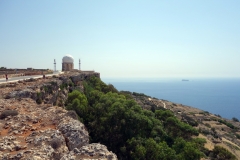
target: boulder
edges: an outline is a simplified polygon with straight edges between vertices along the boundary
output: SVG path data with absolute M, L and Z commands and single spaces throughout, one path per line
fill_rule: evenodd
M 107 147 L 98 143 L 91 143 L 93 144 L 88 144 L 78 149 L 79 148 L 74 148 L 73 150 L 68 153 L 64 154 L 61 159 L 62 160 L 75 160 L 82 159 L 87 160 L 87 159 L 110 160 L 117 160 L 117 156 L 113 153 L 110 151 L 108 151 Z
M 71 117 L 68 116 L 63 118 L 57 127 L 59 129 L 66 139 L 68 148 L 70 151 L 74 149 L 75 148 L 79 148 L 89 143 L 89 136 L 87 131 L 85 128 L 84 124 L 83 124 L 79 121 L 71 118 Z
M 93 144 L 89 144 L 82 147 L 78 150 L 76 152 L 75 148 L 73 151 L 75 151 L 75 155 L 81 155 L 91 157 L 98 157 L 102 159 L 115 160 L 117 160 L 117 156 L 115 154 L 110 151 L 108 151 L 107 147 L 104 145 L 97 143 L 91 143 Z

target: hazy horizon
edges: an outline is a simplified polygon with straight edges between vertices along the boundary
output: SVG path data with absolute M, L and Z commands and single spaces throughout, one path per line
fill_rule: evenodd
M 112 1 L 108 0 L 98 1 L 79 1 L 75 0 L 69 1 L 32 1 L 28 0 L 22 1 L 14 1 L 2 0 L 0 3 L 0 67 L 15 68 L 28 68 L 26 67 L 53 69 L 53 62 L 56 58 L 57 66 L 57 70 L 61 70 L 62 57 L 68 53 L 74 57 L 74 68 L 78 69 L 78 59 L 81 58 L 81 70 L 94 70 L 101 73 L 101 77 L 106 78 L 151 78 L 174 77 L 182 79 L 194 77 L 206 78 L 222 77 L 227 78 L 236 77 L 240 77 L 240 65 L 239 61 L 240 57 L 240 18 L 240 1 L 229 1 L 217 0 L 209 1 L 205 0 L 201 1 L 192 1 L 188 0 L 178 1 L 174 0 L 166 1 L 139 1 L 135 0 L 131 1 Z

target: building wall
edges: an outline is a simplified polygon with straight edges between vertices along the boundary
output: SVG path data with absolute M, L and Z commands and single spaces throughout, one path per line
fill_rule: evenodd
M 73 70 L 74 66 L 74 64 L 72 63 L 62 63 L 62 71 L 69 71 Z

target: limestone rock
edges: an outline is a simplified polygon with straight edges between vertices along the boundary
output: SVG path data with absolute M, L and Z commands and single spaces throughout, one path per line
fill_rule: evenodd
M 107 147 L 98 143 L 93 143 L 80 147 L 82 148 L 75 148 L 70 152 L 64 155 L 61 159 L 62 160 L 81 160 L 94 159 L 113 160 L 117 160 L 117 156 L 113 153 L 110 151 L 108 151 Z
M 10 87 L 0 88 L 0 114 L 1 113 L 6 110 L 13 110 L 18 112 L 18 114 L 13 116 L 7 116 L 4 118 L 0 119 L 0 159 L 5 160 L 13 159 L 16 160 L 20 159 L 29 160 L 42 160 L 57 159 L 66 160 L 89 159 L 111 159 L 115 160 L 117 158 L 115 154 L 107 150 L 106 146 L 99 144 L 89 144 L 89 136 L 85 127 L 81 122 L 77 120 L 77 116 L 73 113 L 66 110 L 60 107 L 54 106 L 54 102 L 57 105 L 61 103 L 63 107 L 70 87 L 60 88 L 60 86 L 63 82 L 60 78 L 53 80 L 49 79 L 32 81 L 25 81 L 24 83 L 20 83 L 14 87 Z M 40 98 L 42 101 L 51 104 L 37 104 L 36 100 Z M 66 75 L 65 81 L 70 83 L 71 81 Z M 1 98 L 2 97 L 6 97 L 6 99 Z
M 78 150 L 75 150 L 74 148 L 73 152 L 75 152 L 75 155 L 79 155 L 91 157 L 98 157 L 102 159 L 115 160 L 117 160 L 117 156 L 113 153 L 110 151 L 108 151 L 107 147 L 104 145 L 97 143 L 91 143 L 93 144 L 89 144 L 82 147 Z
M 71 118 L 72 117 L 64 117 L 61 121 L 59 125 L 57 127 L 61 132 L 67 140 L 67 145 L 70 151 L 74 149 L 75 148 L 79 148 L 89 143 L 89 137 L 88 133 L 85 129 L 84 125 L 79 121 Z
M 29 98 L 36 99 L 36 95 L 37 96 L 34 90 L 28 88 L 21 90 L 17 91 L 13 91 L 8 94 L 6 98 Z
M 71 76 L 70 78 L 74 84 L 78 84 L 77 83 L 84 80 L 93 76 L 99 77 L 100 79 L 100 74 L 95 72 L 96 73 L 83 73 L 76 75 Z

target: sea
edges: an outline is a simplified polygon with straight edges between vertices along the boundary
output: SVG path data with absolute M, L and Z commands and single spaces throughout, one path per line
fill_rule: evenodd
M 177 78 L 148 79 L 111 79 L 107 78 L 102 80 L 107 84 L 113 84 L 120 92 L 121 90 L 142 93 L 160 99 L 166 100 L 200 109 L 214 114 L 219 115 L 224 118 L 231 119 L 234 117 L 240 119 L 240 78 L 197 78 L 184 80 Z

